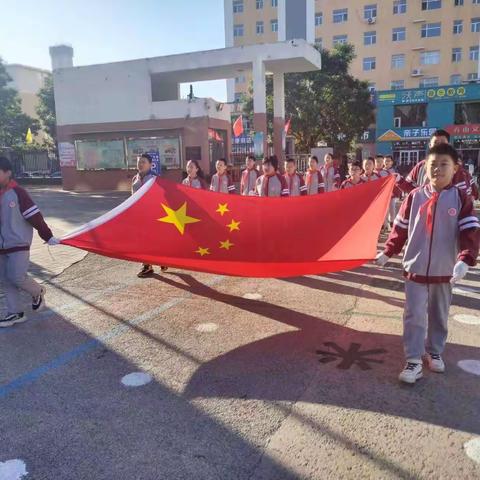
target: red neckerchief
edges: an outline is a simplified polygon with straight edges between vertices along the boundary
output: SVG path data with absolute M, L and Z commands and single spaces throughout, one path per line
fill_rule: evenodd
M 250 174 L 251 172 L 256 170 L 255 167 L 251 168 L 251 169 L 247 167 L 244 171 L 244 187 L 245 185 L 245 178 L 247 183 L 246 185 L 247 189 L 247 192 L 250 192 Z M 258 176 L 257 177 L 258 179 Z
M 420 213 L 421 215 L 426 209 L 427 213 L 426 224 L 428 234 L 431 235 L 433 230 L 433 220 L 434 210 L 439 198 L 441 192 L 435 191 L 432 186 L 429 184 L 424 187 L 426 191 L 428 197 L 430 198 L 420 207 Z M 449 189 L 449 186 L 445 187 Z M 431 196 L 428 195 L 430 193 Z
M 270 175 L 264 174 L 264 192 L 265 196 L 269 197 L 269 180 L 276 175 L 276 172 L 274 172 L 274 173 Z
M 0 191 L 0 197 L 9 190 L 14 188 L 19 185 L 17 183 L 15 180 L 10 180 L 5 189 L 1 190 Z
M 320 172 L 317 170 L 314 171 L 308 168 L 306 178 L 306 183 L 308 190 L 310 189 L 311 181 L 313 174 L 317 173 L 317 179 Z
M 288 186 L 289 192 L 291 193 L 292 184 L 293 182 L 293 178 L 298 174 L 295 172 L 291 175 L 287 173 L 286 176 L 288 178 L 286 178 Z
M 217 179 L 218 177 L 217 186 L 217 192 L 220 192 L 221 177 L 222 177 L 227 174 L 226 173 L 222 174 L 217 173 Z

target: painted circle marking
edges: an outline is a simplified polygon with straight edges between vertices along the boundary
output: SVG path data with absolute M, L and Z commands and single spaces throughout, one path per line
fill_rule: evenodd
M 251 300 L 260 300 L 264 297 L 260 294 L 256 293 L 247 293 L 243 295 L 243 298 Z
M 218 329 L 218 325 L 214 323 L 202 323 L 195 326 L 196 330 L 202 333 L 210 333 L 215 331 Z
M 457 212 L 458 211 L 454 208 L 450 208 L 449 210 L 448 208 L 448 214 L 453 217 L 456 216 Z
M 480 376 L 480 360 L 467 359 L 465 360 L 460 360 L 457 364 L 461 369 L 468 373 L 475 375 Z
M 480 316 L 471 315 L 465 314 L 458 314 L 454 316 L 454 319 L 459 322 L 462 323 L 470 325 L 480 325 Z
M 153 379 L 151 375 L 147 373 L 141 372 L 133 372 L 122 377 L 121 382 L 124 386 L 129 387 L 137 387 L 145 385 L 151 382 Z
M 13 459 L 5 462 L 0 462 L 0 480 L 20 480 L 28 474 L 26 468 L 26 464 L 21 460 L 17 459 Z
M 465 443 L 464 446 L 465 451 L 466 455 L 476 462 L 480 464 L 480 437 L 471 440 Z

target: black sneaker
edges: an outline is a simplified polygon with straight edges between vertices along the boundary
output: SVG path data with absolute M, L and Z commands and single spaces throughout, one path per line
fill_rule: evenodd
M 142 270 L 136 275 L 140 278 L 144 278 L 149 276 L 153 274 L 154 272 L 153 267 L 150 265 L 143 265 L 143 266 Z
M 44 298 L 45 292 L 45 288 L 42 287 L 40 295 L 36 297 L 32 297 L 32 310 L 37 311 L 38 311 L 44 308 L 45 304 Z
M 0 319 L 0 327 L 8 327 L 13 325 L 17 323 L 21 323 L 25 321 L 26 321 L 26 319 L 23 312 L 18 312 L 20 313 L 15 313 L 9 314 L 5 317 L 2 319 Z
M 168 271 L 168 267 L 166 266 L 162 266 L 160 267 L 162 272 L 164 272 Z

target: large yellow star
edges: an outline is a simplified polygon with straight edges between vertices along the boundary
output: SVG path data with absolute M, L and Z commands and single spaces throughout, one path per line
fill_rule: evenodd
M 216 212 L 220 213 L 221 217 L 222 216 L 227 212 L 229 212 L 228 205 L 227 203 L 223 204 L 219 204 L 217 209 Z
M 187 207 L 187 203 L 185 202 L 178 210 L 174 210 L 167 206 L 162 204 L 163 209 L 165 210 L 166 216 L 158 219 L 161 222 L 173 224 L 177 228 L 179 232 L 183 235 L 185 230 L 185 225 L 198 222 L 201 220 L 188 216 L 186 212 Z
M 199 247 L 197 251 L 194 252 L 197 253 L 202 257 L 206 255 L 210 255 L 209 248 L 205 248 Z
M 241 222 L 239 220 L 238 222 L 232 219 L 231 223 L 226 226 L 230 229 L 230 232 L 234 232 L 232 231 L 237 230 L 240 231 L 239 226 Z
M 220 249 L 224 249 L 229 250 L 235 244 L 231 243 L 227 238 L 227 240 L 223 242 L 222 241 L 218 242 L 220 243 Z

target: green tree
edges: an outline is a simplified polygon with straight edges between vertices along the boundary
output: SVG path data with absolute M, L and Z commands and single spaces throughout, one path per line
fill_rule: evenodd
M 45 77 L 44 85 L 40 90 L 38 94 L 39 103 L 36 109 L 36 112 L 40 120 L 43 131 L 48 134 L 49 138 L 46 142 L 48 147 L 52 147 L 56 142 L 56 124 L 55 103 L 54 96 L 53 79 L 51 74 Z
M 38 120 L 32 118 L 21 111 L 21 101 L 16 90 L 7 86 L 11 79 L 8 74 L 1 58 L 0 59 L 0 147 L 18 147 L 24 145 L 26 133 L 29 127 L 33 135 L 37 133 L 40 127 Z
M 321 141 L 333 147 L 337 153 L 346 153 L 355 141 L 374 120 L 374 110 L 367 82 L 356 79 L 349 74 L 349 68 L 355 56 L 353 45 L 340 45 L 330 51 L 318 49 L 322 55 L 322 70 L 313 72 L 285 74 L 285 107 L 287 119 L 291 116 L 291 132 L 300 151 L 307 152 Z M 267 83 L 267 116 L 270 130 L 273 118 L 273 81 Z M 243 112 L 251 118 L 253 117 L 253 103 L 250 93 Z

